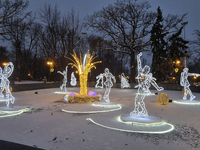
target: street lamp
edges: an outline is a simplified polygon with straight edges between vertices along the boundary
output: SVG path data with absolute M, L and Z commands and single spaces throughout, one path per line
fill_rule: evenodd
M 3 65 L 4 66 L 8 65 L 8 63 L 6 62 L 4 62 Z
M 180 24 L 183 25 L 184 31 L 184 41 L 186 39 L 185 34 L 185 25 L 189 24 L 187 23 L 189 22 L 184 22 Z M 187 51 L 185 49 L 185 68 L 187 68 L 186 61 L 186 55 Z
M 55 71 L 54 70 L 53 66 L 53 62 L 49 61 L 48 60 L 47 65 L 51 66 L 50 67 L 50 70 L 49 81 L 51 81 L 50 76 L 51 76 L 51 72 Z

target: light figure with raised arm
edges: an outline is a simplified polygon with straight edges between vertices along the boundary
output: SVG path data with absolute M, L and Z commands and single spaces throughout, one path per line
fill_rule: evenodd
M 115 78 L 112 74 L 113 73 L 110 73 L 108 68 L 105 68 L 105 73 L 103 74 L 106 79 L 104 83 L 105 87 L 106 85 L 106 90 L 104 95 L 103 98 L 105 101 L 105 102 L 109 103 L 110 101 L 109 96 L 111 89 L 112 85 L 113 86 L 113 82 L 114 82 L 115 83 L 116 83 L 116 79 Z M 114 81 L 112 82 L 112 79 Z
M 128 80 L 125 76 L 123 72 L 121 75 L 121 88 L 130 88 L 130 83 L 129 85 Z
M 3 70 L 0 66 L 0 93 L 1 97 L 0 98 L 3 98 L 4 97 L 3 93 L 3 89 L 5 89 L 5 94 L 6 92 L 5 96 L 6 102 L 7 107 L 9 107 L 10 103 L 13 104 L 14 104 L 15 99 L 12 95 L 9 87 L 10 83 L 10 81 L 8 79 L 11 75 L 14 69 L 14 66 L 12 62 L 9 62 L 4 68 Z
M 152 85 L 159 91 L 165 90 L 164 89 L 163 87 L 159 87 L 156 82 L 155 83 L 156 78 L 152 77 L 152 73 L 150 73 L 150 67 L 146 65 L 142 68 L 140 57 L 142 56 L 142 52 L 141 52 L 137 55 L 138 71 L 138 75 L 137 79 L 138 81 L 138 85 L 135 86 L 135 88 L 138 88 L 135 98 L 135 106 L 134 110 L 130 113 L 130 115 L 138 117 L 143 117 L 148 116 L 148 113 L 145 106 L 144 99 L 147 96 L 151 94 L 150 90 L 149 89 L 151 86 Z M 141 107 L 141 112 L 140 110 Z
M 188 73 L 189 68 L 188 70 L 188 68 L 184 68 L 182 73 L 181 74 L 180 85 L 183 86 L 184 86 L 184 93 L 183 100 L 186 100 L 187 98 L 188 93 L 190 96 L 190 101 L 191 101 L 197 97 L 193 95 L 189 87 L 190 85 L 189 81 L 188 80 L 188 76 L 200 76 L 200 74 L 192 73 Z
M 60 87 L 61 91 L 64 87 L 65 92 L 67 92 L 66 86 L 67 80 L 67 72 L 68 66 L 66 66 L 65 70 L 63 72 L 59 71 L 56 72 L 59 73 L 62 75 L 63 75 L 64 79 L 63 77 L 63 83 Z

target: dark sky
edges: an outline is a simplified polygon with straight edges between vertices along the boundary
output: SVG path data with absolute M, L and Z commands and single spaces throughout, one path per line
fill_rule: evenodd
M 193 31 L 197 29 L 200 30 L 200 16 L 199 18 L 200 12 L 200 0 L 149 0 L 149 4 L 150 3 L 152 7 L 151 9 L 156 12 L 157 7 L 160 6 L 161 9 L 163 13 L 163 17 L 170 13 L 173 14 L 181 15 L 188 12 L 187 19 L 184 21 L 188 21 L 188 26 L 187 24 L 185 28 L 186 38 L 187 40 L 191 40 L 194 36 L 192 35 Z M 84 17 L 88 14 L 92 14 L 95 10 L 99 10 L 103 7 L 105 7 L 109 5 L 107 4 L 112 4 L 118 0 L 29 0 L 29 9 L 33 11 L 36 11 L 46 3 L 48 4 L 52 4 L 53 6 L 57 3 L 58 7 L 64 12 L 67 12 L 74 8 L 76 13 L 79 13 L 80 17 Z

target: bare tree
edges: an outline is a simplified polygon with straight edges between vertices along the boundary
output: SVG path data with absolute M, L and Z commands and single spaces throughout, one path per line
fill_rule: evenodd
M 149 11 L 150 5 L 148 2 L 140 2 L 136 0 L 125 0 L 120 0 L 113 4 L 115 5 L 110 5 L 107 7 L 102 9 L 102 10 L 94 12 L 94 14 L 90 16 L 87 16 L 85 24 L 86 26 L 91 27 L 102 34 L 104 38 L 111 42 L 111 45 L 115 46 L 113 47 L 115 48 L 104 48 L 108 50 L 113 50 L 114 52 L 118 52 L 127 54 L 129 55 L 131 59 L 130 63 L 131 67 L 131 78 L 133 82 L 135 79 L 135 54 L 139 51 L 140 51 L 147 45 L 149 45 L 149 41 L 144 41 L 144 38 L 148 36 L 151 30 L 151 27 L 155 18 L 155 13 Z
M 29 2 L 28 1 L 20 0 L 1 0 L 0 3 L 0 35 L 4 35 L 8 33 L 13 32 L 13 30 L 6 30 L 9 28 L 10 24 L 14 18 L 18 18 L 18 22 L 21 22 L 25 20 L 30 17 L 32 12 L 30 12 L 24 13 L 24 11 L 28 6 Z M 23 28 L 23 25 L 22 27 L 20 29 L 24 29 Z M 15 29 L 15 30 L 19 30 L 19 29 Z
M 82 26 L 80 21 L 79 16 L 76 16 L 74 11 L 72 8 L 72 11 L 67 13 L 67 15 L 61 15 L 61 13 L 56 4 L 54 8 L 50 5 L 45 4 L 40 10 L 39 15 L 40 13 L 40 18 L 42 22 L 43 27 L 43 31 L 41 34 L 41 44 L 40 48 L 45 54 L 45 55 L 53 61 L 55 67 L 59 70 L 63 70 L 68 63 L 69 63 L 67 58 L 65 57 L 71 57 L 71 53 L 75 50 L 78 45 L 78 43 L 80 38 Z

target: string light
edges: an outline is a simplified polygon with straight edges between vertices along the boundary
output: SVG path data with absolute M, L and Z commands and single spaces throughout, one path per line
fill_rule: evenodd
M 98 56 L 94 57 L 95 53 L 94 51 L 91 56 L 89 53 L 89 49 L 86 55 L 85 53 L 85 55 L 83 61 L 82 63 L 82 61 L 81 52 L 80 55 L 80 60 L 78 57 L 75 52 L 74 50 L 74 54 L 73 52 L 72 56 L 74 60 L 73 61 L 70 57 L 69 59 L 73 62 L 68 64 L 73 66 L 72 67 L 73 69 L 73 67 L 77 68 L 78 72 L 79 72 L 80 88 L 80 95 L 87 95 L 87 86 L 88 74 L 91 70 L 92 68 L 96 68 L 94 64 L 101 63 L 101 61 L 95 62 L 92 63 L 92 61 Z

